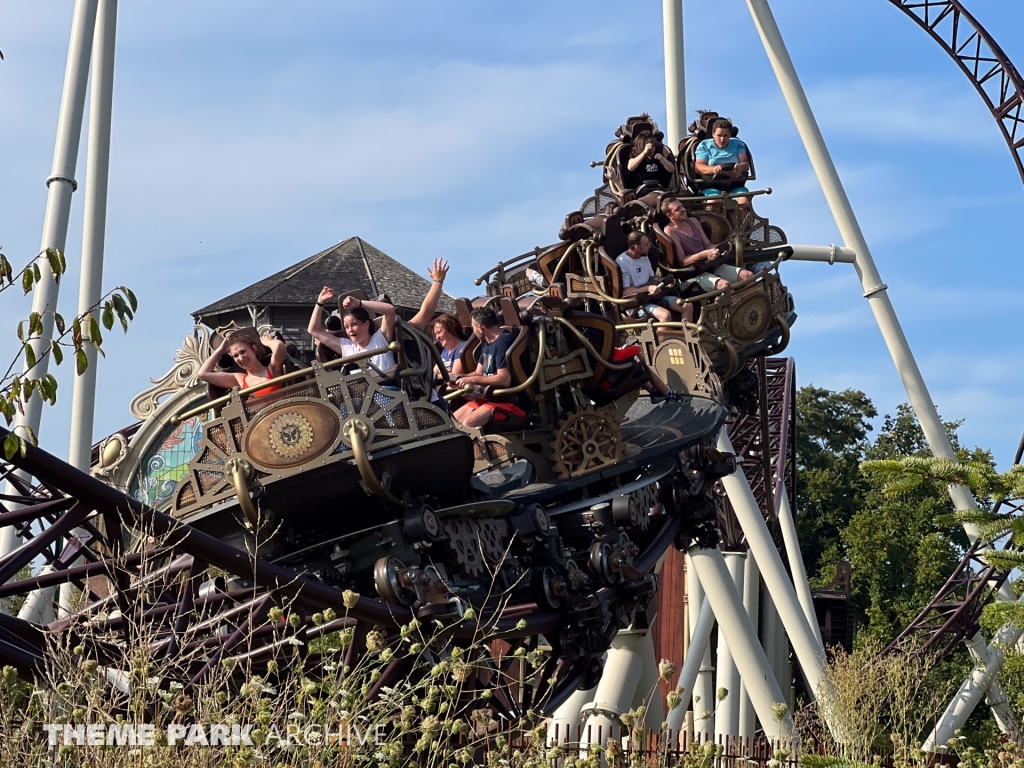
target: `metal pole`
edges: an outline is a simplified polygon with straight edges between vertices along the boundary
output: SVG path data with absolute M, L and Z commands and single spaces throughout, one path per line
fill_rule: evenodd
M 742 604 L 739 594 L 736 590 L 721 552 L 717 549 L 699 549 L 694 547 L 689 552 L 693 564 L 703 584 L 719 625 L 719 631 L 727 634 L 740 675 L 745 682 L 756 713 L 763 725 L 776 722 L 771 705 L 786 701 Z M 793 735 L 793 720 L 788 712 L 779 726 L 778 736 L 784 738 Z
M 748 7 L 810 160 L 843 239 L 854 252 L 854 265 L 868 301 L 932 452 L 937 457 L 955 459 L 954 451 L 928 392 L 924 381 L 888 296 L 887 287 L 882 281 L 809 104 L 767 0 L 747 0 Z M 976 508 L 976 504 L 968 489 L 961 486 L 950 486 L 949 492 L 957 510 Z M 968 532 L 972 539 L 977 537 L 977 526 L 969 526 Z
M 684 690 L 692 694 L 692 707 L 695 733 L 712 733 L 714 729 L 714 668 L 712 664 L 710 642 L 705 642 L 701 652 L 695 659 L 697 675 L 691 687 L 684 686 Z M 695 637 L 698 627 L 699 616 L 704 616 L 703 607 L 706 603 L 705 593 L 692 563 L 688 558 L 686 572 L 691 643 L 695 643 Z M 700 718 L 703 712 L 710 713 L 708 719 Z M 696 648 L 691 648 L 687 658 L 696 652 Z M 712 628 L 708 628 L 709 637 Z
M 741 680 L 734 653 L 727 638 L 727 632 L 720 631 L 718 636 L 716 698 L 724 691 L 725 697 L 717 701 L 715 734 L 720 743 L 724 743 L 724 737 L 735 736 L 739 734 L 740 698 L 740 690 Z M 738 595 L 744 595 L 744 552 L 725 552 L 723 556 Z
M 620 633 L 615 636 L 608 652 L 602 676 L 595 693 L 593 702 L 583 707 L 583 713 L 594 713 L 584 720 L 583 733 L 580 740 L 581 746 L 595 744 L 599 738 L 602 746 L 610 739 L 613 730 L 621 726 L 618 716 L 629 710 L 641 675 L 643 665 L 642 656 L 638 645 L 644 638 L 639 635 Z
M 799 544 L 796 527 L 785 486 L 783 483 L 780 490 L 780 501 L 778 518 L 797 595 L 811 629 L 816 639 L 818 647 L 823 648 L 823 643 L 813 602 L 813 598 L 810 588 Z
M 86 312 L 98 302 L 101 296 L 107 202 L 117 8 L 117 0 L 100 0 L 96 20 L 85 192 L 82 263 L 78 308 L 78 314 Z M 85 349 L 89 364 L 87 370 L 74 379 L 69 464 L 88 473 L 90 467 L 96 384 L 96 349 L 87 345 Z
M 930 449 L 935 456 L 955 460 L 955 454 L 928 391 L 874 262 L 867 244 L 828 151 L 767 0 L 747 0 L 747 4 L 811 162 L 844 241 L 854 252 L 854 265 L 868 301 L 907 393 Z M 961 691 L 967 698 L 956 697 L 950 705 L 970 712 L 981 700 L 985 690 L 974 687 L 968 679 Z M 957 510 L 975 509 L 977 505 L 968 488 L 951 484 L 947 490 Z M 1016 599 L 1008 580 L 999 591 L 998 600 L 1010 601 Z M 971 542 L 979 537 L 979 527 L 970 523 L 963 525 Z M 1003 659 L 997 654 L 994 671 L 998 671 Z
M 963 727 L 974 708 L 983 699 L 993 682 L 997 682 L 997 674 L 1004 658 L 1003 648 L 1014 643 L 1019 633 L 1011 624 L 998 630 L 991 645 L 987 646 L 981 632 L 965 642 L 969 651 L 976 660 L 976 664 L 923 744 L 922 749 L 928 752 L 934 751 L 937 747 L 946 745 L 949 740 L 955 738 L 955 732 Z
M 747 551 L 744 560 L 743 599 L 744 607 L 753 627 L 757 628 L 759 624 L 760 574 L 755 558 Z M 744 683 L 741 682 L 740 692 L 739 735 L 745 738 L 753 738 L 756 730 L 756 716 Z
M 582 708 L 593 700 L 596 690 L 596 686 L 589 689 L 576 691 L 560 706 L 556 709 L 548 725 L 547 734 L 547 742 L 549 746 L 557 744 L 577 744 L 580 715 Z
M 701 606 L 697 617 L 691 629 L 691 640 L 676 684 L 684 693 L 694 690 L 705 659 L 705 654 L 709 651 L 711 633 L 716 619 L 709 603 L 706 599 Z M 668 713 L 668 726 L 670 731 L 678 733 L 683 726 L 686 708 L 683 703 Z M 695 704 L 695 715 L 700 713 L 696 708 L 710 700 L 702 698 L 700 703 Z M 688 574 L 693 572 L 688 569 Z
M 78 311 L 81 316 L 97 303 L 101 296 L 107 200 L 116 32 L 117 0 L 99 0 L 93 45 L 92 78 L 84 203 L 83 246 Z M 75 377 L 73 386 L 69 464 L 88 473 L 90 467 L 97 370 L 97 356 L 95 348 L 87 344 L 85 352 L 89 367 L 81 374 Z M 74 588 L 70 582 L 60 587 L 59 614 L 63 618 L 71 613 Z
M 686 131 L 685 67 L 683 17 L 683 0 L 663 0 L 663 23 L 667 122 L 666 123 L 666 137 L 670 148 L 675 152 Z
M 637 709 L 640 705 L 646 706 L 645 727 L 653 732 L 659 730 L 664 718 L 664 710 L 659 685 L 660 678 L 659 669 L 659 662 L 655 652 L 652 632 L 645 631 L 640 635 L 641 640 L 635 647 L 640 654 L 643 662 L 643 667 L 637 687 L 633 697 L 632 708 Z
M 749 545 L 750 551 L 755 558 L 765 584 L 773 599 L 776 608 L 795 651 L 811 692 L 817 696 L 823 671 L 824 650 L 816 638 L 799 603 L 793 583 L 789 578 L 741 467 L 734 472 L 721 480 Z M 736 453 L 724 429 L 719 434 L 717 449 L 729 453 Z
M 40 252 L 50 248 L 65 250 L 72 195 L 78 186 L 74 179 L 77 163 L 98 0 L 76 0 L 58 122 L 52 169 L 46 183 L 48 190 Z M 41 314 L 43 328 L 41 338 L 32 343 L 38 363 L 31 369 L 25 369 L 24 373 L 38 378 L 48 371 L 49 355 L 41 354 L 48 349 L 54 325 L 52 312 L 56 311 L 59 285 L 53 280 L 45 254 L 38 259 L 42 279 L 33 291 L 32 311 Z M 17 427 L 28 427 L 38 435 L 42 402 L 35 393 L 15 421 Z M 6 555 L 19 545 L 12 526 L 0 530 L 0 556 Z

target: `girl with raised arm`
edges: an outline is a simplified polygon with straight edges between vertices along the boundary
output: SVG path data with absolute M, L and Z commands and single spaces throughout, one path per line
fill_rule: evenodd
M 245 388 L 271 381 L 284 373 L 283 366 L 287 354 L 284 342 L 264 335 L 260 340 L 271 352 L 271 358 L 268 365 L 264 366 L 258 358 L 258 352 L 255 341 L 249 334 L 236 332 L 227 335 L 213 353 L 203 364 L 197 374 L 199 379 L 223 389 Z M 235 363 L 244 373 L 222 372 L 214 370 L 216 363 L 225 353 L 229 354 Z M 282 385 L 269 385 L 255 392 L 250 396 L 259 397 L 280 389 Z

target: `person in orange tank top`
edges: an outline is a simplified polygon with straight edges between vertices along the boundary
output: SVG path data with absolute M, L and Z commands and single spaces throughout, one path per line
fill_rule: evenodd
M 235 333 L 227 336 L 209 358 L 204 362 L 197 375 L 199 379 L 224 389 L 230 389 L 235 387 L 244 388 L 271 381 L 283 374 L 283 365 L 286 355 L 285 345 L 283 341 L 266 336 L 261 337 L 262 342 L 271 352 L 271 358 L 268 365 L 264 366 L 257 357 L 257 349 L 252 339 L 246 335 Z M 214 366 L 224 353 L 228 353 L 244 373 L 223 372 L 215 371 Z M 282 388 L 282 385 L 270 385 L 252 393 L 253 397 L 264 396 Z

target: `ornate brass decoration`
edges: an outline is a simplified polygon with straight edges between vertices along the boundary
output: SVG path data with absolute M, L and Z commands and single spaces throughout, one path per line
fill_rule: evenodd
M 766 332 L 773 317 L 772 306 L 769 296 L 759 292 L 744 298 L 732 311 L 732 316 L 729 323 L 729 329 L 733 337 L 742 342 L 749 342 L 761 338 Z
M 560 478 L 564 480 L 580 476 L 618 463 L 623 458 L 624 442 L 614 417 L 610 410 L 587 408 L 570 415 L 560 424 L 553 442 L 555 470 Z
M 195 335 L 184 337 L 182 348 L 175 353 L 176 364 L 162 378 L 149 380 L 155 385 L 136 396 L 129 405 L 132 415 L 141 420 L 145 420 L 153 414 L 160 404 L 161 399 L 181 389 L 195 387 L 198 383 L 196 373 L 209 353 L 209 332 L 205 327 L 196 326 Z
M 271 448 L 278 454 L 287 459 L 297 458 L 307 451 L 313 442 L 313 426 L 310 421 L 300 414 L 294 411 L 288 411 L 275 418 L 269 429 L 269 436 Z
M 340 420 L 335 410 L 325 404 L 311 402 L 297 403 L 293 401 L 263 412 L 250 427 L 245 442 L 245 452 L 259 465 L 270 468 L 285 468 L 308 462 L 332 447 L 340 431 Z

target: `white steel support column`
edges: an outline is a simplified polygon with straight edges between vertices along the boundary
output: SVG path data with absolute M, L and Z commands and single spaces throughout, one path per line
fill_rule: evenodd
M 705 659 L 705 655 L 709 652 L 711 633 L 715 622 L 715 618 L 709 602 L 705 600 L 701 606 L 697 617 L 690 629 L 690 644 L 678 677 L 677 686 L 683 690 L 684 694 L 693 691 Z M 668 713 L 668 727 L 673 733 L 677 733 L 683 728 L 686 709 L 685 702 Z M 708 700 L 703 698 L 696 706 L 701 706 Z M 688 575 L 695 579 L 693 571 L 688 569 Z M 700 711 L 695 710 L 694 718 Z
M 638 634 L 619 633 L 615 637 L 608 651 L 603 673 L 592 702 L 583 708 L 585 713 L 593 713 L 585 719 L 580 740 L 581 745 L 599 744 L 603 746 L 611 736 L 618 736 L 620 725 L 618 717 L 630 709 L 643 670 L 643 658 L 639 646 L 644 638 Z M 623 729 L 622 734 L 626 735 L 629 729 Z
M 716 737 L 735 736 L 739 734 L 740 692 L 741 681 L 734 652 L 731 648 L 726 632 L 720 631 L 718 637 L 716 695 L 724 689 L 726 693 L 725 698 L 717 701 L 715 732 Z M 744 595 L 744 552 L 724 552 L 724 557 L 729 573 L 738 595 Z
M 817 696 L 823 671 L 824 650 L 813 633 L 798 600 L 793 584 L 790 580 L 741 468 L 737 468 L 735 472 L 721 480 L 749 545 L 751 554 L 755 557 L 766 587 L 770 594 L 796 654 L 810 691 Z M 719 435 L 717 449 L 730 454 L 735 452 L 724 428 Z
M 744 607 L 755 631 L 759 625 L 760 574 L 755 558 L 747 551 L 744 560 L 743 597 Z M 752 738 L 756 730 L 756 716 L 744 683 L 741 682 L 740 692 L 739 735 L 745 738 Z
M 549 746 L 556 744 L 564 745 L 577 743 L 581 709 L 593 700 L 597 687 L 585 690 L 577 690 L 560 706 L 556 709 L 548 725 L 547 734 L 547 742 Z
M 81 276 L 78 307 L 78 314 L 85 312 L 99 301 L 102 291 L 102 279 L 105 237 L 115 51 L 117 0 L 100 0 L 96 17 L 86 176 Z M 85 349 L 89 365 L 86 371 L 74 379 L 69 464 L 83 471 L 89 471 L 94 415 L 97 351 L 88 344 Z
M 977 703 L 983 700 L 992 683 L 997 683 L 997 672 L 1003 661 L 1004 656 L 1002 648 L 1012 644 L 1019 634 L 1013 626 L 1009 625 L 997 631 L 991 646 L 987 646 L 980 632 L 966 642 L 968 649 L 976 660 L 976 664 L 923 744 L 922 749 L 930 752 L 954 738 L 955 731 L 963 727 Z M 1008 723 L 1013 723 L 1012 712 Z M 1005 716 L 998 718 L 1006 722 L 1005 714 L 1001 712 Z M 993 698 L 998 706 L 999 701 Z M 997 693 L 1001 693 L 1001 689 L 997 689 Z
M 40 252 L 50 248 L 65 250 L 72 195 L 77 187 L 75 177 L 97 8 L 97 0 L 76 0 L 63 88 L 51 174 L 47 180 L 47 198 Z M 52 277 L 48 261 L 43 253 L 38 261 L 42 279 L 33 291 L 32 311 L 41 314 L 43 328 L 41 338 L 32 344 L 38 362 L 32 369 L 24 371 L 34 376 L 42 376 L 48 371 L 49 355 L 41 354 L 48 349 L 54 324 L 52 312 L 56 311 L 59 287 Z M 38 394 L 34 394 L 25 407 L 25 412 L 17 417 L 16 427 L 28 427 L 38 435 L 42 404 Z M 0 529 L 0 557 L 12 551 L 19 545 L 12 526 Z
M 778 518 L 798 599 L 817 642 L 818 647 L 823 648 L 823 643 L 813 603 L 813 598 L 810 588 L 803 560 L 792 510 L 789 501 L 787 491 L 783 483 L 779 492 L 780 500 Z
M 755 711 L 763 723 L 775 723 L 771 705 L 785 700 L 752 625 L 743 607 L 742 600 L 734 585 L 722 554 L 718 549 L 700 549 L 695 547 L 689 551 L 691 561 L 705 589 L 718 623 L 720 633 L 724 632 L 728 637 L 740 675 L 745 682 Z M 793 727 L 792 715 L 788 713 L 779 727 L 778 736 L 785 738 L 792 735 Z
M 664 712 L 659 685 L 660 680 L 659 661 L 655 652 L 652 632 L 646 631 L 640 635 L 641 640 L 635 647 L 641 656 L 643 664 L 642 672 L 632 702 L 632 708 L 635 709 L 642 705 L 646 707 L 645 725 L 649 730 L 657 731 L 664 720 Z
M 853 250 L 855 268 L 868 301 L 934 456 L 955 459 L 953 450 L 887 294 L 887 286 L 883 283 L 811 109 L 767 0 L 747 0 L 748 7 L 814 170 L 845 244 Z M 960 486 L 951 486 L 949 492 L 957 509 L 972 509 L 977 505 L 967 488 Z M 972 535 L 976 537 L 977 527 L 973 526 Z
M 710 643 L 705 642 L 701 653 L 694 660 L 697 672 L 696 677 L 691 686 L 684 686 L 685 692 L 691 694 L 694 725 L 695 733 L 714 733 L 714 669 L 712 662 Z M 698 617 L 704 615 L 703 607 L 706 602 L 705 592 L 691 561 L 687 558 L 687 589 L 689 626 L 692 645 L 697 629 Z M 695 648 L 691 647 L 687 658 L 695 654 Z M 711 713 L 708 718 L 700 718 L 703 712 Z M 709 637 L 713 624 L 708 629 Z
M 685 68 L 683 18 L 683 0 L 663 0 L 663 17 L 666 105 L 667 122 L 666 127 L 667 144 L 672 151 L 676 152 L 679 142 L 686 133 Z
M 105 237 L 116 35 L 117 0 L 99 0 L 96 19 L 93 51 L 89 130 L 88 135 L 81 276 L 77 314 L 82 315 L 98 302 L 102 293 L 102 278 Z M 94 347 L 86 344 L 85 351 L 89 367 L 74 379 L 72 403 L 69 463 L 82 471 L 89 472 L 94 419 L 97 366 L 97 354 Z M 70 582 L 60 587 L 59 614 L 62 618 L 71 613 L 74 588 Z
M 887 293 L 887 287 L 882 281 L 816 121 L 767 0 L 747 0 L 748 7 L 795 123 L 844 242 L 854 251 L 854 265 L 871 308 L 933 455 L 953 460 L 955 455 Z M 956 697 L 949 707 L 958 706 L 969 714 L 982 699 L 985 690 L 972 687 L 968 679 L 961 690 L 965 698 Z M 977 505 L 969 490 L 963 486 L 950 485 L 948 491 L 956 510 L 974 509 Z M 1007 601 L 1016 599 L 1008 580 L 1000 589 L 998 599 Z M 965 524 L 964 528 L 972 542 L 978 537 L 979 529 L 976 524 Z M 1003 661 L 998 657 L 993 674 Z

